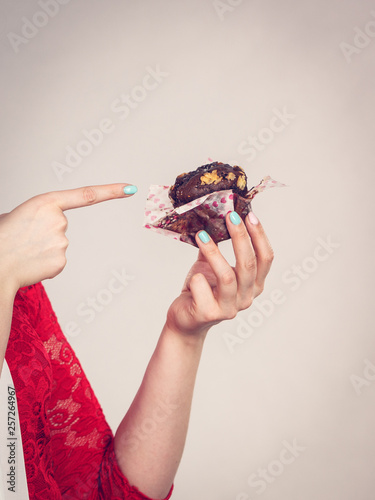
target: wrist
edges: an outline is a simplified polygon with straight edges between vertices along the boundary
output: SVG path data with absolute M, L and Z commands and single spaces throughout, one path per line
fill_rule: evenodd
M 163 334 L 171 336 L 181 342 L 187 346 L 196 347 L 200 348 L 203 346 L 209 327 L 204 328 L 190 331 L 186 332 L 179 329 L 175 326 L 167 321 L 163 328 Z
M 0 301 L 4 303 L 5 302 L 13 302 L 14 299 L 17 292 L 19 288 L 16 284 L 15 281 L 8 276 L 3 273 L 0 272 Z

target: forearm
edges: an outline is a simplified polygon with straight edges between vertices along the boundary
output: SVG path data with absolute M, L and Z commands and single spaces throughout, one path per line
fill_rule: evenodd
M 158 343 L 146 371 L 140 388 L 132 404 L 116 432 L 115 441 L 115 451 L 120 467 L 130 483 L 151 498 L 162 499 L 167 495 L 173 482 L 183 451 L 187 432 L 195 380 L 204 341 L 205 333 L 195 336 L 185 337 L 164 327 Z
M 3 283 L 0 289 L 0 374 L 2 369 L 2 368 L 6 350 L 10 333 L 12 318 L 15 293 Z

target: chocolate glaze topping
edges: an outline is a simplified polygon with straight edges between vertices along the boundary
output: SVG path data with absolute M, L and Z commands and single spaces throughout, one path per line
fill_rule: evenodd
M 193 171 L 181 174 L 177 177 L 174 185 L 170 187 L 169 196 L 175 208 L 185 204 L 204 195 L 217 191 L 232 189 L 234 193 L 244 196 L 247 192 L 247 178 L 245 173 L 241 167 L 237 166 L 233 166 L 219 162 L 216 162 L 204 165 Z

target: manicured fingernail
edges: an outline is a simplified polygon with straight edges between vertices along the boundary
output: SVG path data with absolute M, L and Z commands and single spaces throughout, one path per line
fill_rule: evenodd
M 136 186 L 134 185 L 126 185 L 123 190 L 126 195 L 128 195 L 135 194 L 138 190 Z
M 251 224 L 256 225 L 260 222 L 258 220 L 257 218 L 253 212 L 251 211 L 250 211 L 248 216 L 251 223 Z
M 231 221 L 234 225 L 239 225 L 241 223 L 241 219 L 237 212 L 233 211 L 232 211 L 229 216 Z
M 198 236 L 201 241 L 206 244 L 207 243 L 210 241 L 210 238 L 207 232 L 203 230 L 198 233 Z

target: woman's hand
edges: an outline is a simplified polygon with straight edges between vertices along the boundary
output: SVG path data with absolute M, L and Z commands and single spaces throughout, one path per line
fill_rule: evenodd
M 136 192 L 136 188 L 131 189 L 129 194 L 124 194 L 124 189 L 128 184 L 113 184 L 100 186 L 86 187 L 70 190 L 52 192 L 36 196 L 18 206 L 9 213 L 0 216 L 0 278 L 3 285 L 8 287 L 15 294 L 20 287 L 34 284 L 42 280 L 54 277 L 62 271 L 66 264 L 66 252 L 68 241 L 65 234 L 67 227 L 67 221 L 64 211 L 75 208 L 87 206 L 111 199 L 127 197 Z
M 234 318 L 238 312 L 249 307 L 253 301 L 263 290 L 266 277 L 270 269 L 273 258 L 273 251 L 261 225 L 258 220 L 252 212 L 246 217 L 246 225 L 234 211 L 226 216 L 227 227 L 231 237 L 236 261 L 235 267 L 231 267 L 220 252 L 217 246 L 204 230 L 196 234 L 196 240 L 199 247 L 199 253 L 198 258 L 188 274 L 180 296 L 172 303 L 167 316 L 167 327 L 176 332 L 189 335 L 194 334 L 205 334 L 211 326 L 224 320 Z
M 134 401 L 122 421 L 116 433 L 114 445 L 118 462 L 125 476 L 146 495 L 151 498 L 165 498 L 170 489 L 180 462 L 185 442 L 195 381 L 206 333 L 211 326 L 225 319 L 232 319 L 239 310 L 249 307 L 256 296 L 261 293 L 273 258 L 273 252 L 261 226 L 253 214 L 243 223 L 239 216 L 233 213 L 226 219 L 236 259 L 235 268 L 230 266 L 211 239 L 205 243 L 196 234 L 196 240 L 200 250 L 198 258 L 188 275 L 181 294 L 169 308 L 165 325 Z

